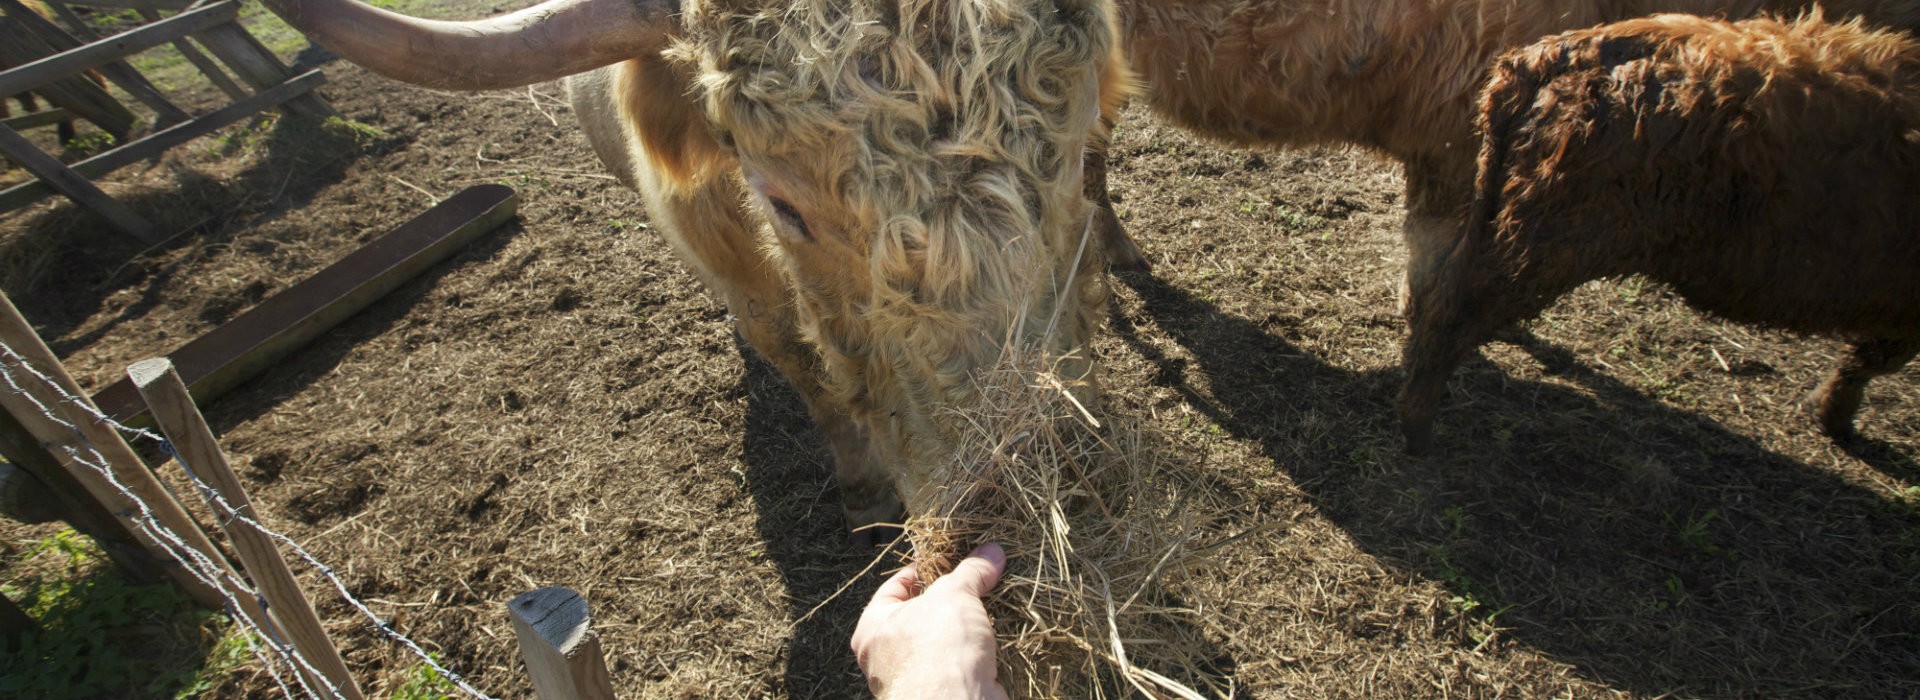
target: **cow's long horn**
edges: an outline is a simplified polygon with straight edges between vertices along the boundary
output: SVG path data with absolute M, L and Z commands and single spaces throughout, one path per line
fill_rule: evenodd
M 554 0 L 502 16 L 474 21 L 424 20 L 390 12 L 352 0 L 262 0 L 266 6 L 298 30 L 348 60 L 396 80 L 433 87 L 470 90 L 516 87 L 579 73 L 664 48 L 677 2 L 670 0 Z

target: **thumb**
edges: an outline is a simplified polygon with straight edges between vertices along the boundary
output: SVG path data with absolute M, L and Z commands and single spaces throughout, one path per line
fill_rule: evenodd
M 976 549 L 949 573 L 941 577 L 928 586 L 927 593 L 937 590 L 958 592 L 975 598 L 983 597 L 994 588 L 1005 568 L 1005 553 L 997 543 L 988 542 Z

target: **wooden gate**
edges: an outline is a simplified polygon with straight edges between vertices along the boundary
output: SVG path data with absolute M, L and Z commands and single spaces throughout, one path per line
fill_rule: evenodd
M 321 118 L 338 114 L 311 90 L 325 81 L 318 69 L 296 75 L 238 24 L 239 0 L 194 3 L 189 0 L 48 0 L 49 8 L 78 27 L 86 26 L 68 5 L 135 9 L 148 23 L 105 38 L 78 37 L 16 0 L 0 0 L 0 65 L 14 66 L 0 73 L 0 99 L 30 91 L 46 99 L 55 108 L 0 121 L 0 152 L 37 178 L 0 192 L 0 212 L 11 211 L 58 192 L 106 218 L 116 229 L 144 242 L 155 242 L 157 234 L 149 222 L 102 191 L 91 180 L 274 106 L 294 115 Z M 192 115 L 174 104 L 138 72 L 120 59 L 165 44 L 173 46 L 233 102 L 206 114 Z M 37 147 L 18 130 L 51 124 L 74 116 L 92 122 L 115 137 L 115 147 L 67 166 Z M 94 71 L 153 113 L 153 131 L 132 139 L 139 127 L 133 111 L 82 74 Z

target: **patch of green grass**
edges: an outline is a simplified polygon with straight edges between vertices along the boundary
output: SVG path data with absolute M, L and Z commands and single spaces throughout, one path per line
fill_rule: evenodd
M 253 658 L 253 647 L 261 642 L 245 628 L 229 624 L 229 629 L 206 655 L 204 663 L 174 695 L 175 700 L 186 700 L 199 697 L 213 690 L 222 680 L 236 669 Z
M 1278 201 L 1271 202 L 1248 199 L 1240 202 L 1236 207 L 1236 211 L 1244 215 L 1279 224 L 1284 230 L 1304 232 L 1320 231 L 1327 228 L 1328 222 L 1323 218 Z
M 210 662 L 203 652 L 216 641 L 226 620 L 199 607 L 169 584 L 137 585 L 127 582 L 86 537 L 67 529 L 33 544 L 16 562 L 8 562 L 8 583 L 0 588 L 34 618 L 41 629 L 26 635 L 21 651 L 0 657 L 0 697 L 113 697 L 146 698 L 189 697 L 199 694 L 194 688 L 210 688 L 232 665 Z
M 455 697 L 456 687 L 452 682 L 428 664 L 420 663 L 412 667 L 403 682 L 396 687 L 390 697 L 394 700 L 444 700 Z
M 111 134 L 97 131 L 89 131 L 78 135 L 62 144 L 65 149 L 75 154 L 83 156 L 91 156 L 112 148 L 117 141 Z
M 1674 528 L 1676 539 L 1690 552 L 1700 557 L 1707 558 L 1721 554 L 1724 550 L 1716 543 L 1709 526 L 1719 515 L 1717 509 L 1709 509 L 1703 512 L 1688 516 L 1684 522 L 1677 521 L 1671 514 L 1667 518 L 1669 526 Z
M 210 155 L 222 157 L 251 152 L 264 141 L 276 119 L 264 114 L 241 125 L 226 128 L 210 139 L 206 147 Z
M 1449 527 L 1450 537 L 1459 538 L 1466 530 L 1468 525 L 1469 517 L 1463 508 L 1456 506 L 1450 506 L 1443 509 L 1442 516 L 1443 522 Z
M 361 145 L 366 145 L 386 139 L 390 136 L 383 130 L 365 123 L 339 117 L 328 117 L 322 122 L 321 129 L 331 136 L 347 138 Z
M 1481 585 L 1468 574 L 1454 565 L 1443 550 L 1437 554 L 1439 566 L 1438 575 L 1454 593 L 1448 600 L 1448 610 L 1471 621 L 1464 631 L 1477 644 L 1486 642 L 1499 631 L 1498 618 L 1514 606 L 1496 606 L 1493 592 Z
M 1663 583 L 1664 596 L 1655 600 L 1652 608 L 1656 611 L 1663 611 L 1683 605 L 1691 598 L 1684 583 L 1677 575 L 1671 575 Z
M 650 227 L 648 223 L 615 218 L 608 221 L 609 233 L 616 233 L 624 232 L 630 228 L 636 231 L 641 231 L 648 230 Z
M 1630 306 L 1638 304 L 1646 290 L 1646 282 L 1644 278 L 1635 276 L 1626 278 L 1618 282 L 1615 286 L 1615 290 L 1621 301 Z

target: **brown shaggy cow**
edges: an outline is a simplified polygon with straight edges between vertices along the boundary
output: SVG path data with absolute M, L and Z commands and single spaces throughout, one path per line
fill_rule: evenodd
M 1824 21 L 1817 12 L 1794 22 L 1767 18 L 1733 23 L 1669 14 L 1566 34 L 1506 55 L 1498 63 L 1482 100 L 1479 175 L 1464 238 L 1447 253 L 1431 287 L 1415 295 L 1399 409 L 1410 450 L 1426 450 L 1444 382 L 1455 366 L 1502 327 L 1530 317 L 1587 280 L 1641 274 L 1671 286 L 1693 306 L 1731 320 L 1849 339 L 1852 350 L 1813 398 L 1821 425 L 1834 439 L 1848 439 L 1865 384 L 1873 377 L 1896 370 L 1920 352 L 1920 44 L 1904 34 Z
M 1132 66 L 1148 86 L 1146 101 L 1160 116 L 1197 133 L 1237 145 L 1273 147 L 1331 143 L 1359 144 L 1390 156 L 1405 165 L 1407 217 L 1403 228 L 1409 251 L 1405 292 L 1416 288 L 1458 236 L 1459 216 L 1470 199 L 1477 142 L 1472 129 L 1475 101 L 1493 59 L 1505 50 L 1565 31 L 1666 11 L 1740 18 L 1767 12 L 1795 13 L 1813 4 L 1812 0 L 1578 0 L 1546 2 L 1515 0 L 1120 0 L 1119 6 Z M 1920 29 L 1920 0 L 1825 0 L 1829 16 L 1863 16 L 1883 25 Z
M 850 525 L 863 525 L 897 518 L 901 496 L 911 497 L 948 455 L 977 396 L 972 374 L 1012 350 L 1047 353 L 1077 391 L 1092 393 L 1091 361 L 1082 349 L 1106 297 L 1093 208 L 1083 193 L 1083 152 L 1131 81 L 1119 52 L 1114 10 L 1108 0 L 560 0 L 473 24 L 421 21 L 341 0 L 266 0 L 277 13 L 347 59 L 408 82 L 468 89 L 510 86 L 590 71 L 569 81 L 576 111 L 596 152 L 621 179 L 641 191 L 656 229 L 739 320 L 739 332 L 798 389 L 831 444 Z

